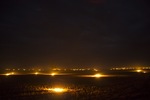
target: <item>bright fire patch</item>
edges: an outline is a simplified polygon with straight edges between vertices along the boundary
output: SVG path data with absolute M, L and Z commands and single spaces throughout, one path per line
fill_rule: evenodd
M 55 92 L 56 93 L 60 93 L 67 92 L 67 89 L 61 88 L 49 88 L 48 91 Z
M 102 76 L 101 74 L 96 74 L 93 76 L 98 78 Z

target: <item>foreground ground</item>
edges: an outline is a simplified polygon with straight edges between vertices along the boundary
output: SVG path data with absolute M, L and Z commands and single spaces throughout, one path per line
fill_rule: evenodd
M 131 75 L 124 77 L 109 77 L 91 78 L 67 76 L 54 76 L 54 77 L 43 75 L 36 75 L 38 76 L 32 75 L 10 76 L 8 77 L 4 76 L 0 76 L 0 100 L 99 100 L 146 100 L 150 100 L 150 75 L 148 74 L 133 74 L 135 75 Z M 68 89 L 73 90 L 63 93 L 51 93 L 48 91 L 46 91 L 43 89 L 53 87 L 55 86 L 62 86 Z

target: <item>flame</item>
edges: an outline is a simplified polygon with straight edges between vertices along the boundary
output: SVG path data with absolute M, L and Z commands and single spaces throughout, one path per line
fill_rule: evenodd
M 67 89 L 61 88 L 50 88 L 47 90 L 53 92 L 58 93 L 62 93 L 67 91 Z

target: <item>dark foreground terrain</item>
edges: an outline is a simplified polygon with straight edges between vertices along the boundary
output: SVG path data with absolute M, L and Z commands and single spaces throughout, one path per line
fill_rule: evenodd
M 144 74 L 138 73 L 136 74 L 123 77 L 102 77 L 98 78 L 90 77 L 91 78 L 85 77 L 65 76 L 59 76 L 39 75 L 26 75 L 0 76 L 0 100 L 150 100 L 150 75 L 148 74 Z M 47 90 L 43 89 L 55 87 L 60 86 L 71 90 L 64 93 L 52 93 Z

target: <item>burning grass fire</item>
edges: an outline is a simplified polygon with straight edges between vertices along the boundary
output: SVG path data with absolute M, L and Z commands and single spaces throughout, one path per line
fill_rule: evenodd
M 55 88 L 48 88 L 43 90 L 46 90 L 51 93 L 60 93 L 69 92 L 70 90 L 66 88 L 57 87 Z

